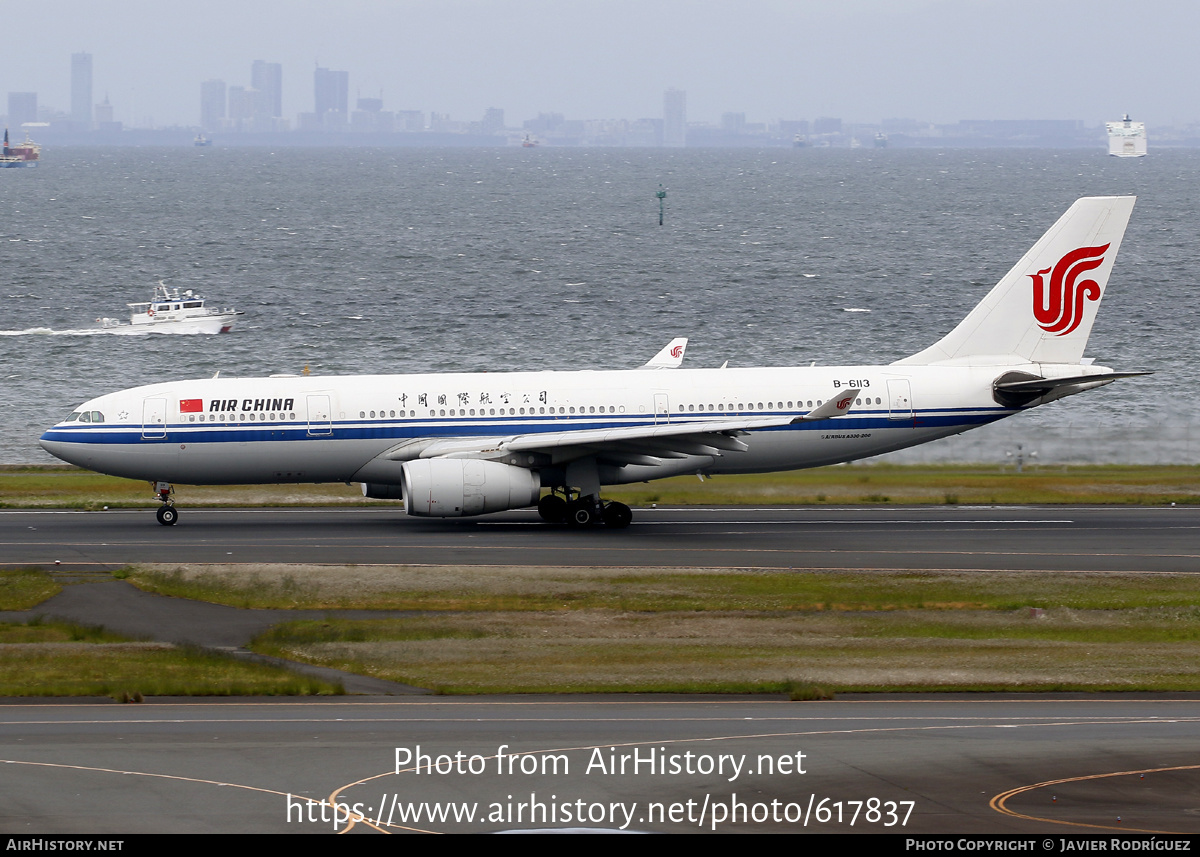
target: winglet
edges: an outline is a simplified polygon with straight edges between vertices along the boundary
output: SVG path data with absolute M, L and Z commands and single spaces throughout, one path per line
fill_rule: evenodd
M 648 369 L 665 369 L 678 368 L 682 363 L 688 340 L 686 337 L 679 337 L 674 339 L 641 368 Z
M 861 391 L 861 388 L 847 388 L 844 393 L 840 392 L 836 397 L 827 401 L 805 415 L 794 419 L 792 423 L 827 419 L 848 413 L 856 398 Z

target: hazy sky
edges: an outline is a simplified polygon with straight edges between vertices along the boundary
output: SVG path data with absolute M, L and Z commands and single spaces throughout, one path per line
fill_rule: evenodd
M 724 111 L 746 112 L 749 122 L 826 116 L 870 122 L 897 116 L 949 123 L 963 118 L 1107 120 L 1126 112 L 1153 125 L 1200 119 L 1196 85 L 1200 78 L 1200 3 L 1195 0 L 735 0 L 131 0 L 0 0 L 5 25 L 0 33 L 0 92 L 37 91 L 40 104 L 70 111 L 70 53 L 93 53 L 95 101 L 109 94 L 118 119 L 131 126 L 198 123 L 200 83 L 211 78 L 249 87 L 251 62 L 260 59 L 284 64 L 284 117 L 312 110 L 314 65 L 349 71 L 351 98 L 383 95 L 385 109 L 436 111 L 464 121 L 479 119 L 487 107 L 502 107 L 510 127 L 545 110 L 585 119 L 659 117 L 666 88 L 686 89 L 689 121 L 718 121 Z

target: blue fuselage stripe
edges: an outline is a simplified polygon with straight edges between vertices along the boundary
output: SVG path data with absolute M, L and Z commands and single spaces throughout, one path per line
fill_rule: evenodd
M 399 440 L 433 437 L 491 437 L 646 426 L 694 424 L 698 433 L 703 432 L 705 422 L 686 415 L 669 420 L 579 417 L 534 416 L 505 422 L 492 417 L 465 417 L 448 420 L 344 420 L 310 426 L 307 422 L 244 423 L 220 425 L 181 423 L 167 425 L 114 427 L 110 424 L 75 425 L 50 429 L 41 436 L 47 442 L 94 444 L 227 443 L 322 440 Z M 855 431 L 912 428 L 978 427 L 1017 412 L 1011 408 L 949 408 L 932 411 L 919 411 L 909 418 L 893 419 L 884 411 L 869 411 L 860 416 L 850 416 L 757 429 L 753 431 Z M 786 414 L 752 413 L 714 415 L 713 419 L 735 416 L 790 416 Z

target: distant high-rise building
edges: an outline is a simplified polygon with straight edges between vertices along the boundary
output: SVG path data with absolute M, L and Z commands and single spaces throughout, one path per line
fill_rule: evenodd
M 324 121 L 325 113 L 334 112 L 341 114 L 341 123 L 345 123 L 348 113 L 349 104 L 348 97 L 348 72 L 342 71 L 335 71 L 318 67 L 315 71 L 314 78 L 315 113 Z
M 114 120 L 114 109 L 109 100 L 107 93 L 102 103 L 95 105 L 94 113 L 96 129 L 101 132 L 118 132 L 122 130 L 122 123 Z
M 501 134 L 504 130 L 505 126 L 504 121 L 504 110 L 497 108 L 488 108 L 485 112 L 481 125 L 481 129 L 482 133 L 490 135 Z
M 268 116 L 272 118 L 282 117 L 282 65 L 278 63 L 273 63 L 257 60 L 252 64 L 251 87 L 261 93 Z
M 101 104 L 97 104 L 95 108 L 95 117 L 98 126 L 111 126 L 114 122 L 114 109 L 106 92 L 105 100 Z
M 92 57 L 91 53 L 82 52 L 72 54 L 71 61 L 71 117 L 72 121 L 85 127 L 90 127 L 92 123 L 93 84 Z
M 663 145 L 667 147 L 686 147 L 686 92 L 672 88 L 667 90 L 664 95 L 663 128 Z
M 419 132 L 425 130 L 425 119 L 424 115 L 421 111 L 409 110 L 396 112 L 397 130 L 409 132 Z
M 222 121 L 226 115 L 226 83 L 222 80 L 212 79 L 201 84 L 201 128 L 206 131 L 216 130 L 221 127 Z
M 37 122 L 37 94 L 33 92 L 8 92 L 8 125 L 14 128 L 19 128 L 24 122 Z
M 227 89 L 228 116 L 236 130 L 243 130 L 245 124 L 255 117 L 255 101 L 256 91 L 242 86 L 232 85 Z

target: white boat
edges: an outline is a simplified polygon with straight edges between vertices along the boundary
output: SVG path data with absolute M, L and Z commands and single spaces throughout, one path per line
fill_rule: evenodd
M 1109 145 L 1109 155 L 1120 157 L 1144 157 L 1147 153 L 1147 142 L 1144 122 L 1132 122 L 1127 112 L 1121 121 L 1106 123 Z
M 130 323 L 137 332 L 186 333 L 200 333 L 213 334 L 229 332 L 235 320 L 242 312 L 229 309 L 220 310 L 206 307 L 204 298 L 189 289 L 181 292 L 178 288 L 170 289 L 161 282 L 155 287 L 151 301 L 126 304 L 132 311 Z

